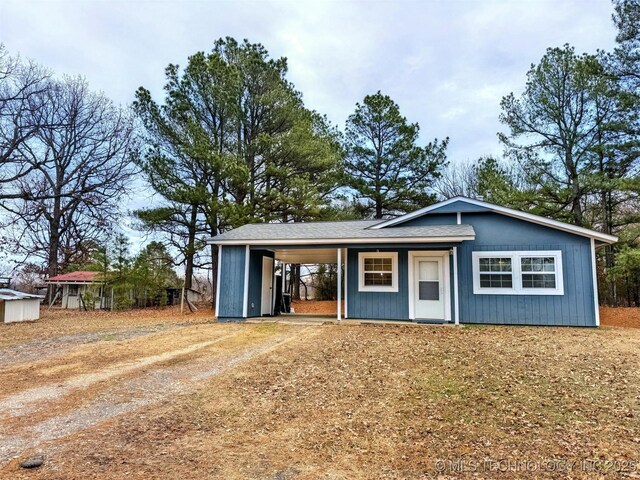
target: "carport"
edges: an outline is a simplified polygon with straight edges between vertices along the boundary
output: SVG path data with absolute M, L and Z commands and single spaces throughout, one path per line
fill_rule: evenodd
M 343 262 L 346 248 L 313 248 L 295 245 L 271 246 L 256 245 L 243 247 L 219 245 L 218 284 L 216 299 L 219 320 L 234 320 L 240 318 L 247 318 L 278 315 L 282 313 L 274 311 L 276 304 L 276 275 L 279 270 L 281 277 L 281 294 L 285 294 L 285 279 L 290 277 L 291 265 L 304 265 L 308 266 L 326 264 L 341 265 L 337 270 L 337 304 L 342 306 L 343 278 Z M 338 307 L 335 318 L 339 321 L 347 314 Z M 237 294 L 238 290 L 244 292 L 241 300 Z M 238 312 L 233 316 L 229 316 L 229 312 Z
M 346 249 L 340 248 L 288 248 L 282 248 L 274 249 L 274 260 L 279 263 L 282 276 L 282 293 L 284 296 L 287 283 L 286 278 L 289 277 L 289 282 L 292 282 L 291 273 L 289 266 L 294 265 L 308 266 L 327 265 L 338 265 L 341 267 L 336 269 L 337 277 L 337 284 L 336 291 L 337 304 L 336 319 L 339 321 L 346 316 L 346 300 L 343 307 L 343 290 L 346 297 L 346 282 L 343 282 L 343 273 L 345 271 L 343 263 L 346 256 Z M 295 315 L 290 313 L 273 312 L 273 314 L 282 314 L 288 316 Z

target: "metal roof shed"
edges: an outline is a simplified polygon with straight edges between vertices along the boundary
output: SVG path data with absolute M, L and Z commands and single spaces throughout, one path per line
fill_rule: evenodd
M 44 296 L 25 293 L 10 289 L 0 289 L 0 319 L 4 323 L 11 323 L 25 321 L 30 321 L 39 319 L 40 307 L 40 303 Z

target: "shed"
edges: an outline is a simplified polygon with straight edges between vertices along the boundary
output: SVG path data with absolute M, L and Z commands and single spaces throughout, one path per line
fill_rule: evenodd
M 62 301 L 62 308 L 69 309 L 77 309 L 81 307 L 81 298 L 85 303 L 87 294 L 92 293 L 97 299 L 93 307 L 97 309 L 105 307 L 104 288 L 104 276 L 101 272 L 93 271 L 76 271 L 51 277 L 46 280 L 47 285 L 56 285 L 59 289 L 53 302 L 60 296 Z
M 39 319 L 40 309 L 40 303 L 44 296 L 25 293 L 10 289 L 2 288 L 0 291 L 0 317 L 3 323 L 9 323 L 25 321 L 30 321 Z

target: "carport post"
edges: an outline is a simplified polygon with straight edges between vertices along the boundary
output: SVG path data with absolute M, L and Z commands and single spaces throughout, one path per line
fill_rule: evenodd
M 222 245 L 218 245 L 217 269 L 216 286 L 215 309 L 215 317 L 218 318 L 219 307 L 220 303 L 221 278 L 222 256 Z
M 340 322 L 341 320 L 341 307 L 342 273 L 341 275 L 342 261 L 341 255 L 342 251 L 340 247 L 337 250 L 337 321 Z

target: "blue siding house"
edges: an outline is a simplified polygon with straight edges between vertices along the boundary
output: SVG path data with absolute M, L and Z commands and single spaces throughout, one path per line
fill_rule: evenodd
M 582 326 L 595 327 L 599 322 L 595 252 L 599 246 L 616 242 L 616 237 L 538 216 L 464 197 L 456 197 L 396 218 L 384 220 L 274 224 L 250 224 L 208 239 L 219 248 L 217 303 L 218 321 L 235 321 L 274 314 L 276 265 L 293 264 L 334 264 L 338 266 L 338 318 L 469 324 L 492 324 Z

